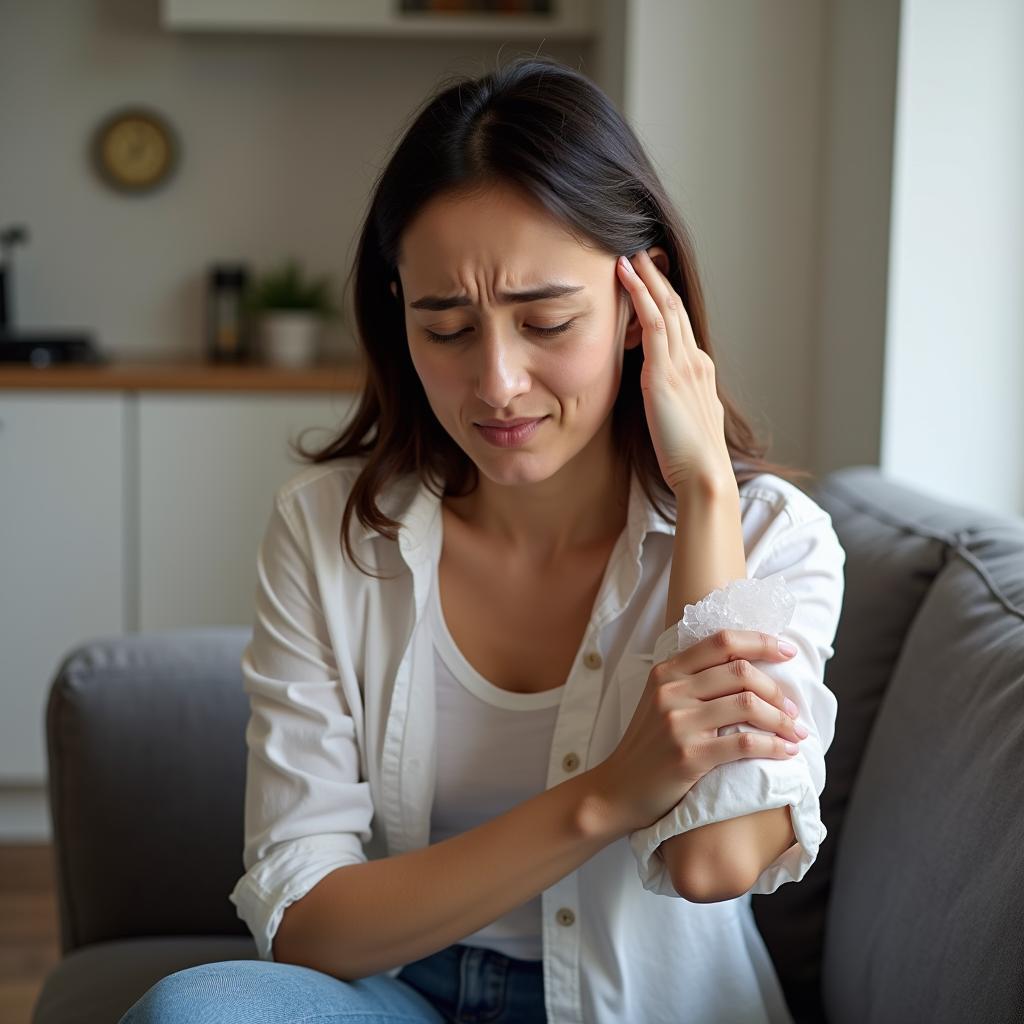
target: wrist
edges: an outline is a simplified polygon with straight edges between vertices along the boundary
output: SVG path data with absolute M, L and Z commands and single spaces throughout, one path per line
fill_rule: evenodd
M 610 843 L 628 834 L 634 828 L 626 819 L 609 778 L 604 763 L 588 770 L 577 777 L 580 787 L 576 813 L 576 828 L 581 837 L 589 839 L 602 839 Z
M 683 486 L 676 487 L 673 492 L 678 505 L 689 505 L 695 503 L 710 503 L 726 498 L 738 497 L 739 490 L 735 475 L 730 464 L 720 469 L 704 468 L 694 473 Z

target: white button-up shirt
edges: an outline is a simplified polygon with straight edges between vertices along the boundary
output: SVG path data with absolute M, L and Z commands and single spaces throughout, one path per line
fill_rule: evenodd
M 384 581 L 365 575 L 341 554 L 341 514 L 363 460 L 351 457 L 305 467 L 277 491 L 258 553 L 255 624 L 241 664 L 250 705 L 243 861 L 245 870 L 229 897 L 252 932 L 261 959 L 272 960 L 271 944 L 285 908 L 336 868 L 427 846 L 435 775 L 434 653 L 425 604 L 443 544 L 440 499 L 412 475 L 392 485 L 377 504 L 401 525 L 397 544 L 351 519 L 357 558 Z M 825 836 L 817 801 L 825 783 L 824 754 L 833 739 L 838 702 L 823 682 L 842 603 L 845 555 L 827 513 L 798 487 L 773 474 L 762 474 L 739 487 L 748 579 L 782 575 L 798 604 L 782 635 L 797 645 L 799 654 L 784 662 L 756 662 L 796 703 L 809 734 L 789 760 L 758 756 L 713 767 L 662 819 L 612 843 L 541 893 L 546 1007 L 550 1024 L 790 1022 L 775 970 L 753 918 L 749 897 L 803 878 Z M 633 475 L 626 526 L 615 545 L 564 689 L 548 760 L 548 788 L 599 764 L 613 752 L 632 716 L 653 664 L 677 651 L 676 626 L 663 629 L 675 531 L 654 509 Z M 704 905 L 678 896 L 655 849 L 666 837 L 716 821 L 788 804 L 797 843 L 764 870 L 751 890 L 739 898 Z

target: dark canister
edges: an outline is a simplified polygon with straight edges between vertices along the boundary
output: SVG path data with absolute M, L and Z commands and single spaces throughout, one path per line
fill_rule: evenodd
M 208 359 L 213 362 L 242 362 L 247 358 L 249 349 L 249 319 L 243 306 L 249 278 L 248 265 L 241 263 L 219 263 L 211 266 L 208 277 L 207 302 L 207 333 L 206 348 Z

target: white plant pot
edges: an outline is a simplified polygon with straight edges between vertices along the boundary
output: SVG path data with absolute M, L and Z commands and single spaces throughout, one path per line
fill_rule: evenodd
M 273 365 L 295 367 L 314 365 L 320 354 L 323 320 L 320 314 L 303 311 L 273 311 L 262 314 L 260 324 L 261 348 L 265 362 Z

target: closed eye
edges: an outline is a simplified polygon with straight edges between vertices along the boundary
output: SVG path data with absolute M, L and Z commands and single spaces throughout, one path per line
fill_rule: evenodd
M 561 334 L 570 329 L 575 322 L 575 317 L 562 324 L 551 328 L 545 328 L 526 325 L 529 329 L 544 336 L 553 336 Z M 439 343 L 446 343 L 453 342 L 463 334 L 465 330 L 448 335 L 438 334 L 427 329 L 424 329 L 427 336 L 431 341 Z

